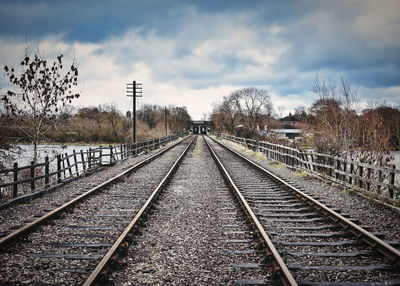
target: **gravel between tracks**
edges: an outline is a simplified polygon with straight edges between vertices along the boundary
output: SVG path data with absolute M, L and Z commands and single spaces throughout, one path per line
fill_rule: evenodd
M 18 228 L 25 224 L 23 223 L 37 214 L 47 212 L 44 210 L 49 210 L 53 209 L 74 197 L 76 197 L 78 193 L 89 190 L 101 183 L 113 177 L 142 160 L 149 157 L 168 146 L 150 152 L 150 153 L 130 158 L 116 165 L 97 172 L 87 177 L 76 180 L 60 188 L 54 192 L 35 199 L 31 201 L 14 205 L 4 209 L 0 210 L 0 234 L 5 234 L 11 232 L 13 228 Z
M 343 214 L 349 214 L 351 218 L 357 219 L 361 225 L 370 226 L 372 232 L 379 232 L 384 234 L 386 240 L 393 240 L 400 241 L 400 212 L 388 208 L 382 205 L 350 192 L 344 190 L 344 187 L 339 187 L 304 173 L 294 172 L 287 168 L 282 164 L 276 163 L 268 159 L 260 153 L 253 152 L 242 146 L 226 140 L 220 140 L 220 142 L 234 149 L 248 158 L 264 167 L 264 168 L 289 182 L 295 186 L 306 191 L 311 196 L 319 199 L 332 207 L 341 209 Z
M 135 239 L 135 244 L 130 247 L 126 263 L 126 268 L 112 273 L 111 280 L 112 285 L 232 285 L 235 279 L 262 279 L 266 277 L 263 268 L 251 269 L 243 269 L 232 266 L 233 262 L 245 262 L 260 263 L 261 258 L 254 255 L 244 261 L 238 261 L 238 257 L 228 254 L 228 250 L 232 249 L 226 233 L 227 229 L 222 226 L 228 223 L 238 223 L 238 219 L 235 215 L 235 206 L 222 178 L 202 139 L 199 136 L 195 150 L 189 152 L 174 176 L 172 181 L 156 206 L 156 210 L 150 217 L 140 236 Z M 244 238 L 251 238 L 248 231 L 241 229 L 240 233 L 247 233 Z M 232 220 L 223 220 L 228 215 Z M 233 249 L 241 248 L 238 244 Z

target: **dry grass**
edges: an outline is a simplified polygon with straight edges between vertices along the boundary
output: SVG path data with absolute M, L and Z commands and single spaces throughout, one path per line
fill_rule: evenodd
M 252 152 L 254 153 L 253 155 L 256 159 L 264 161 L 268 161 L 269 160 L 263 153 L 259 152 Z
M 285 165 L 282 163 L 274 161 L 270 161 L 269 164 L 270 166 L 283 169 L 287 168 L 286 165 Z
M 309 176 L 306 172 L 302 171 L 297 171 L 293 172 L 293 175 L 300 178 L 304 178 Z
M 200 156 L 199 155 L 201 154 L 201 149 L 199 149 L 199 145 L 196 145 L 196 147 L 193 152 L 193 156 L 196 158 Z
M 214 137 L 214 138 L 218 140 L 223 144 L 231 147 L 235 149 L 239 149 L 240 151 L 245 153 L 248 156 L 250 156 L 258 160 L 266 160 L 264 161 L 270 160 L 262 153 L 257 151 L 257 152 L 251 150 L 247 148 L 240 144 L 230 141 L 227 140 Z
M 350 192 L 350 190 L 348 189 L 343 189 L 342 192 L 343 194 L 348 195 Z

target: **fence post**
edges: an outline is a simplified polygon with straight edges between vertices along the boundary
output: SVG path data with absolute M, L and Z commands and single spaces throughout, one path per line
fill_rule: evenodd
M 284 152 L 285 162 L 287 163 L 285 163 L 288 167 L 290 166 L 290 162 L 289 149 L 286 147 L 284 147 Z
M 61 154 L 57 155 L 57 182 L 60 183 L 61 183 L 61 155 L 59 155 Z
M 13 196 L 14 198 L 17 197 L 18 193 L 18 164 L 16 161 L 14 164 L 14 177 L 13 184 L 14 182 L 13 189 Z
M 79 176 L 78 165 L 77 159 L 76 152 L 77 151 L 73 150 L 73 154 L 75 165 L 76 175 Z
M 332 177 L 333 177 L 333 169 L 335 165 L 334 164 L 334 160 L 333 158 L 329 156 L 328 158 L 327 156 L 328 162 L 329 167 L 330 165 L 329 172 L 329 176 Z
M 91 148 L 89 148 L 88 157 L 87 155 L 88 163 L 88 167 L 90 170 L 92 166 L 91 162 L 91 158 L 92 154 Z
M 335 178 L 338 179 L 339 179 L 339 175 L 341 175 L 337 172 L 336 171 L 336 170 L 340 170 L 340 163 L 339 159 L 336 158 L 336 162 L 335 173 Z
M 395 181 L 395 174 L 394 169 L 395 169 L 394 167 L 392 172 L 390 172 L 390 185 L 394 185 Z M 389 196 L 392 200 L 394 197 L 394 190 L 391 188 L 389 188 Z
M 359 187 L 362 188 L 363 183 L 362 179 L 363 173 L 363 167 L 361 166 L 359 166 Z
M 289 150 L 290 151 L 286 146 L 285 150 L 286 164 L 286 165 L 290 166 L 291 164 L 291 157 L 289 156 L 290 154 Z
M 367 168 L 367 177 L 369 181 L 371 177 L 371 170 L 372 172 L 371 168 Z M 369 193 L 371 184 L 370 182 L 366 182 L 367 190 Z
M 301 168 L 303 168 L 302 156 L 301 154 L 302 150 L 297 150 L 296 153 L 296 165 Z
M 62 166 L 64 177 L 65 180 L 67 177 L 66 173 L 65 160 L 64 155 L 62 155 L 61 158 Z
M 49 158 L 47 155 L 45 158 L 45 188 L 47 188 L 49 184 Z
M 109 164 L 112 165 L 113 163 L 113 148 L 111 144 L 109 145 L 110 153 L 110 157 Z M 101 146 L 100 149 L 101 151 Z
M 84 159 L 84 155 L 82 150 L 80 150 L 82 165 L 83 171 L 87 170 L 86 169 L 86 163 Z
M 297 155 L 296 151 L 291 149 L 290 152 L 291 150 L 291 159 L 292 169 L 295 168 L 293 167 L 298 165 Z
M 71 178 L 72 176 L 72 171 L 70 162 L 69 158 L 68 153 L 65 153 L 65 155 L 67 163 L 70 176 Z
M 383 189 L 382 185 L 378 184 L 383 182 L 383 172 L 380 168 L 378 171 L 378 181 L 379 183 L 378 183 L 376 187 L 376 192 L 379 194 L 381 194 L 381 192 L 384 188 Z M 378 166 L 381 167 L 381 166 L 382 165 Z
M 352 162 L 350 165 L 350 170 L 349 183 L 352 184 L 353 184 L 353 177 L 354 169 L 354 165 Z
M 31 179 L 31 191 L 33 192 L 35 188 L 35 168 L 34 161 L 31 161 L 30 175 Z
M 300 155 L 301 163 L 301 167 L 305 169 L 308 169 L 308 164 L 307 166 L 305 156 L 305 152 L 306 151 L 302 150 L 299 155 Z
M 345 173 L 346 174 L 348 173 L 347 170 L 347 161 L 345 160 L 347 160 L 346 158 L 343 162 L 343 170 Z M 346 179 L 346 175 L 343 175 L 342 180 L 342 181 L 346 182 L 347 178 Z
M 312 152 L 310 155 L 311 169 L 312 171 L 316 171 L 316 168 L 314 164 L 315 162 L 314 158 L 314 154 Z

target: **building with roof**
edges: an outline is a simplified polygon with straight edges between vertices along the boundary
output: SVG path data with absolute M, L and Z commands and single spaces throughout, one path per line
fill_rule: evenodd
M 301 125 L 302 125 L 300 120 L 299 120 L 294 116 L 290 113 L 289 114 L 289 115 L 278 120 L 280 124 L 279 128 L 273 128 L 269 130 L 268 135 L 270 136 L 274 136 L 279 139 L 294 139 L 297 137 L 301 137 L 303 132 Z

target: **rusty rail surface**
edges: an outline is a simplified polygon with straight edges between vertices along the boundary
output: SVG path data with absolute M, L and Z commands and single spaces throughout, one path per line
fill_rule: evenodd
M 179 164 L 193 143 L 197 139 L 197 135 L 185 149 L 166 175 L 155 189 L 135 216 L 129 224 L 115 242 L 84 283 L 83 286 L 96 285 L 103 285 L 107 283 L 107 268 L 111 261 L 115 259 L 119 251 L 124 250 L 128 247 L 130 238 L 129 236 L 146 214 L 152 204 L 158 196 L 165 185 L 179 166 Z
M 161 155 L 177 145 L 185 139 L 185 137 L 174 144 L 147 158 L 139 162 L 133 166 L 121 173 L 91 189 L 59 207 L 47 213 L 41 217 L 29 223 L 23 227 L 11 233 L 0 240 L 0 249 L 5 247 L 9 243 L 14 241 L 19 238 L 24 234 L 32 230 L 36 227 L 40 225 L 74 205 L 78 202 L 101 190 L 105 187 L 117 181 L 124 176 L 142 167 Z
M 360 239 L 389 259 L 390 263 L 400 269 L 400 251 L 396 249 L 363 228 L 352 222 L 335 211 L 314 199 L 297 188 L 291 185 L 269 171 L 239 153 L 231 148 L 222 144 L 216 140 L 208 137 L 226 149 L 230 151 L 256 169 L 272 178 L 277 182 L 293 192 L 299 197 L 300 197 L 307 201 L 309 205 L 322 215 L 343 228 L 351 232 Z
M 283 285 L 298 285 L 287 266 L 278 252 L 275 247 L 271 240 L 265 231 L 263 227 L 243 196 L 233 181 L 231 177 L 218 157 L 212 148 L 205 139 L 206 144 L 223 175 L 227 180 L 229 185 L 234 192 L 240 203 L 248 215 L 260 236 L 263 242 L 266 247 L 265 251 L 268 259 L 270 259 L 274 269 L 273 269 L 275 278 L 277 278 L 281 281 Z

